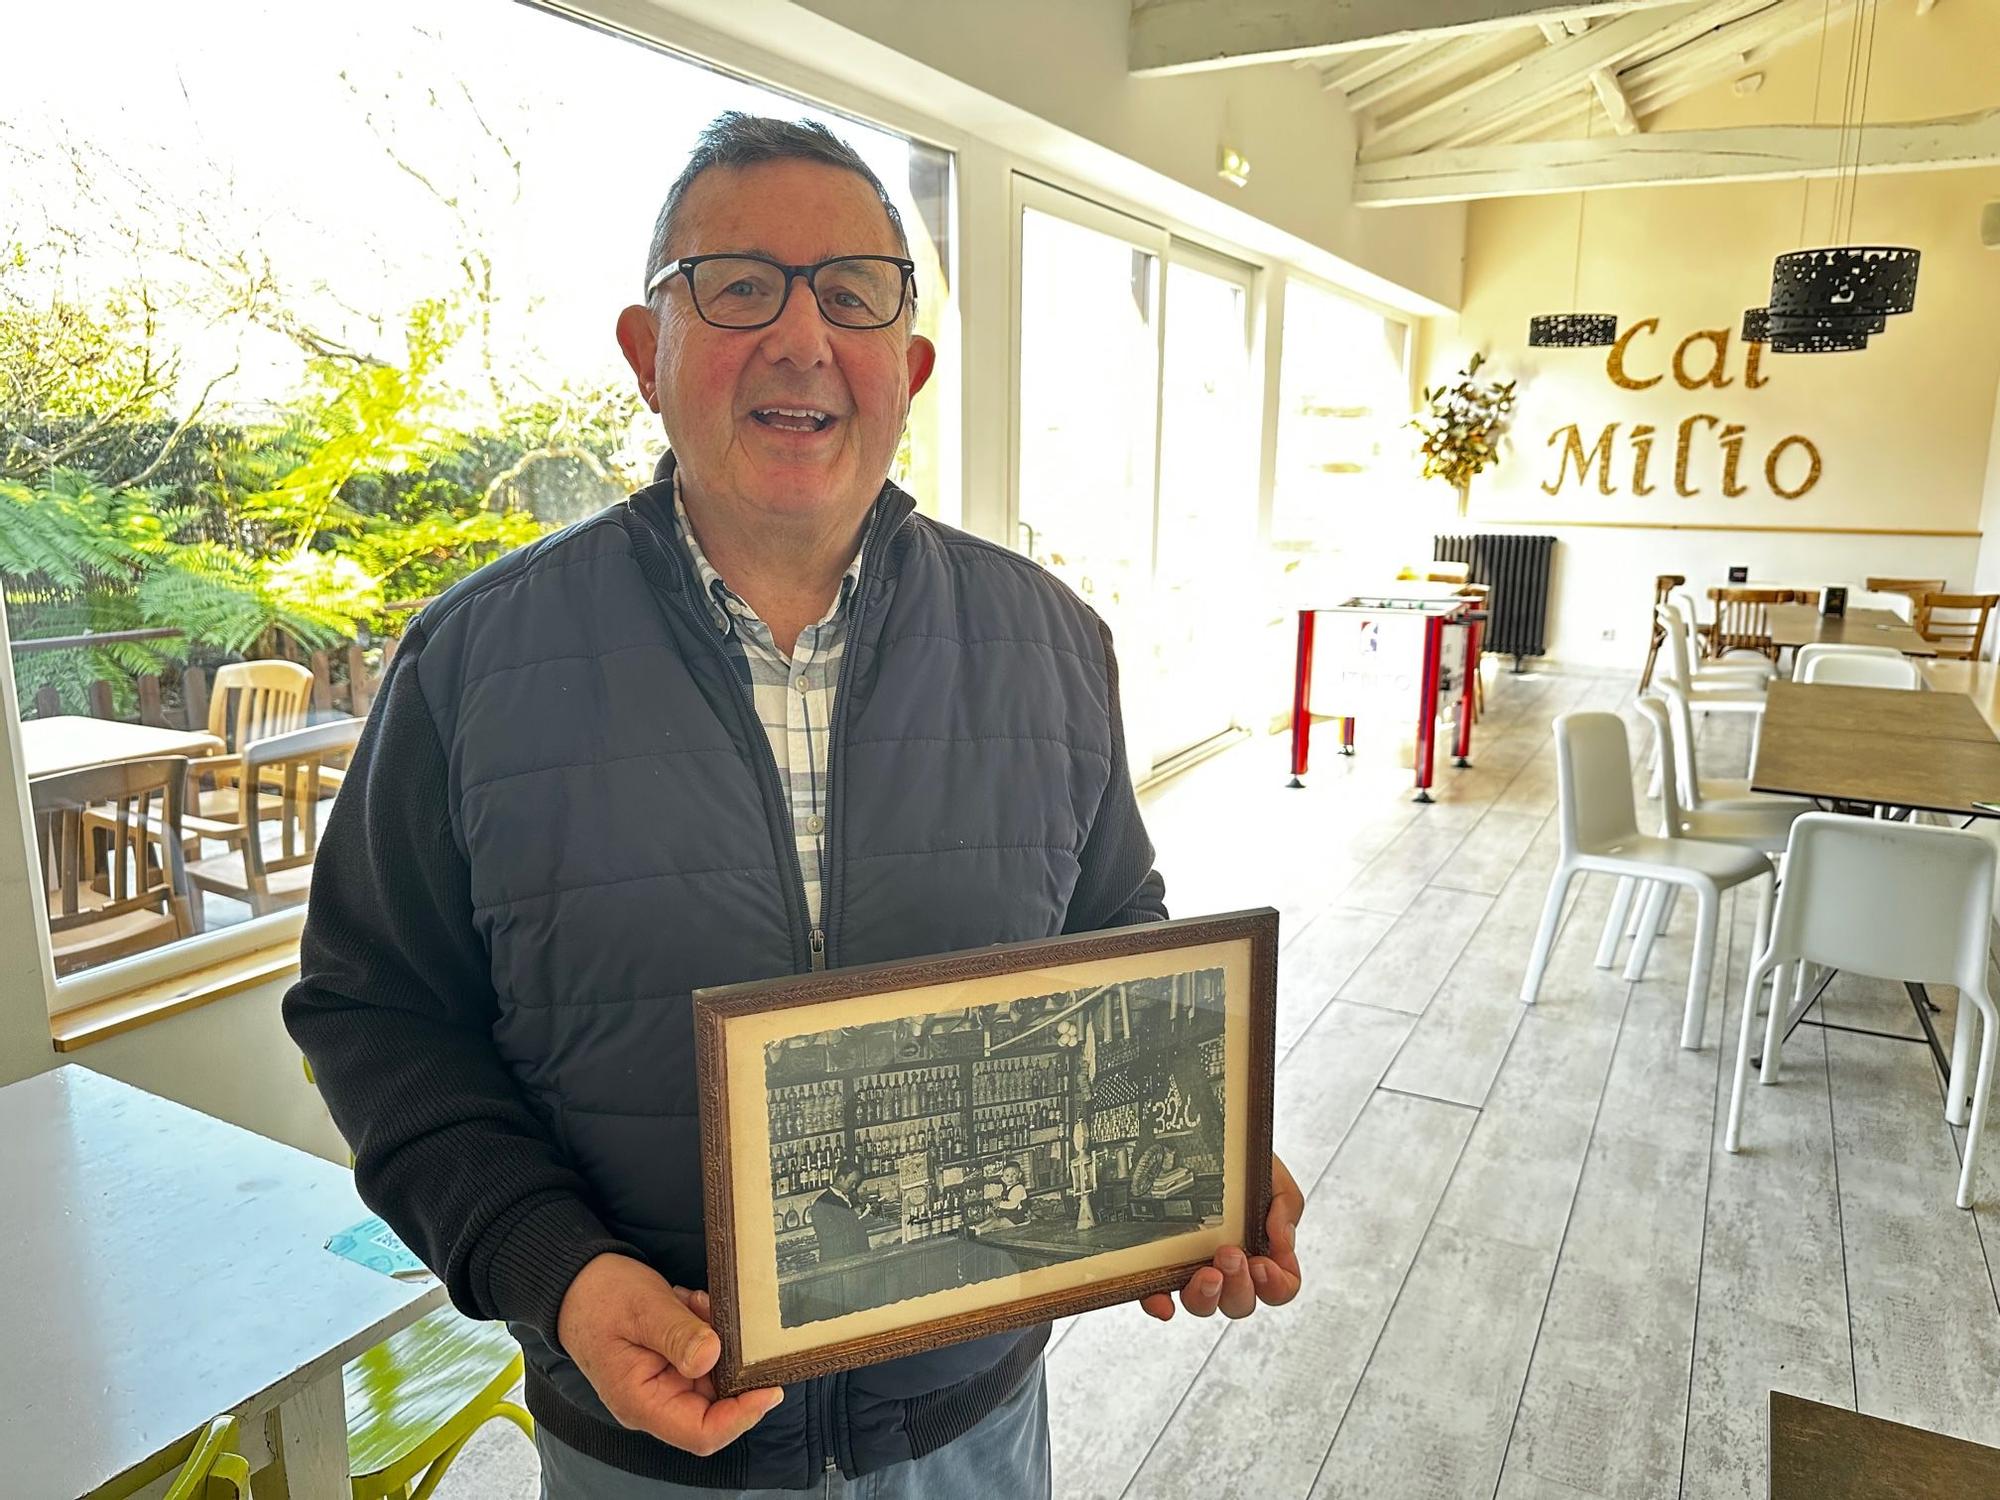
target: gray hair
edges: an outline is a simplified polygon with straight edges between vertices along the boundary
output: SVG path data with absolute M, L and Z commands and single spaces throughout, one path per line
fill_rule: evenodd
M 909 245 L 901 216 L 880 179 L 855 150 L 821 124 L 808 119 L 789 121 L 725 110 L 704 126 L 686 165 L 669 190 L 655 222 L 648 253 L 643 284 L 649 284 L 659 269 L 673 258 L 668 252 L 685 198 L 698 176 L 714 167 L 741 168 L 765 162 L 792 159 L 817 162 L 856 174 L 873 188 L 885 212 L 902 254 L 907 257 Z

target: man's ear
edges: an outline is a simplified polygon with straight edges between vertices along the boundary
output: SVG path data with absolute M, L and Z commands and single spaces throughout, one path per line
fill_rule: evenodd
M 657 414 L 659 406 L 655 385 L 659 331 L 657 320 L 649 308 L 634 304 L 623 309 L 617 319 L 616 334 L 619 347 L 636 378 L 639 391 L 648 408 Z
M 912 399 L 927 383 L 935 367 L 936 351 L 931 341 L 922 335 L 912 335 L 906 357 L 910 374 L 909 394 Z

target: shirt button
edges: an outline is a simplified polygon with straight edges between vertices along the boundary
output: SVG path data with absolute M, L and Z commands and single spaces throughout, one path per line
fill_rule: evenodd
M 802 694 L 808 693 L 810 689 L 810 683 L 808 677 L 801 675 L 794 680 L 794 687 Z
M 806 830 L 810 833 L 817 834 L 823 831 L 824 821 L 820 815 L 814 814 L 808 816 L 805 821 Z

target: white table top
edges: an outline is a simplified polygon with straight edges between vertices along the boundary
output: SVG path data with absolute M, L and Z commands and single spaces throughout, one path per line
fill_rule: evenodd
M 323 1248 L 327 1237 L 367 1216 L 347 1170 L 77 1066 L 67 1066 L 0 1089 L 0 1427 L 0 1469 L 6 1494 L 45 1500 L 84 1495 L 162 1452 L 221 1412 L 251 1412 L 332 1371 L 390 1335 L 445 1301 L 441 1284 L 398 1280 L 344 1260 Z
M 26 773 L 30 778 L 81 767 L 167 755 L 209 756 L 224 748 L 221 740 L 204 732 L 181 731 L 140 724 L 75 715 L 25 720 L 20 723 Z

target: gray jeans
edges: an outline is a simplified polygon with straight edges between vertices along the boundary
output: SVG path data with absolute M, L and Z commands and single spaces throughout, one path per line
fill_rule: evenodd
M 1014 1394 L 959 1438 L 922 1458 L 899 1463 L 852 1480 L 831 1469 L 820 1486 L 810 1491 L 771 1489 L 728 1491 L 689 1487 L 636 1476 L 600 1462 L 538 1430 L 536 1444 L 542 1467 L 542 1500 L 723 1500 L 801 1500 L 801 1496 L 818 1496 L 825 1500 L 935 1500 L 941 1496 L 979 1497 L 983 1500 L 1051 1500 L 1052 1486 L 1046 1386 L 1040 1361 Z

